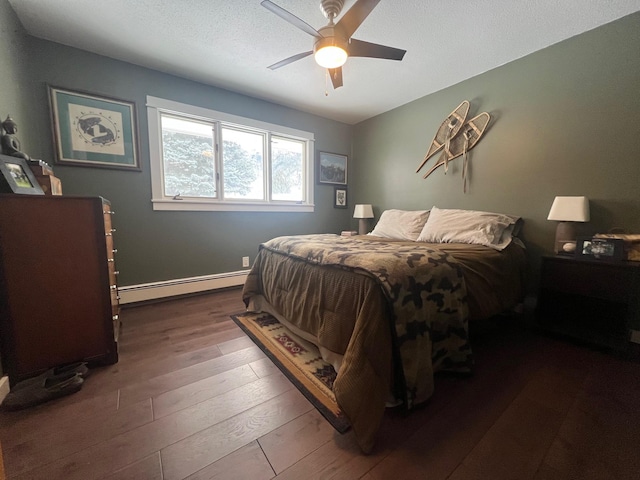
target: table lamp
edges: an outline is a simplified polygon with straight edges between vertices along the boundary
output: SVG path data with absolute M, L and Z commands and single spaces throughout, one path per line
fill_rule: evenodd
M 587 197 L 581 196 L 556 196 L 549 212 L 547 220 L 559 221 L 556 229 L 555 244 L 554 249 L 555 253 L 571 253 L 575 250 L 576 240 L 576 222 L 588 222 L 590 218 L 589 201 Z
M 359 219 L 359 235 L 365 235 L 367 232 L 368 226 L 367 224 L 369 219 L 374 217 L 372 205 L 368 204 L 356 204 L 353 217 Z

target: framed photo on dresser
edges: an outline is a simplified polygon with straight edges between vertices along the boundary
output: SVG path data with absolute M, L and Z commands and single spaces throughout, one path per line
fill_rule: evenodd
M 0 155 L 0 193 L 12 193 L 23 194 L 42 195 L 44 193 L 32 171 L 25 160 L 21 158 L 4 155 Z

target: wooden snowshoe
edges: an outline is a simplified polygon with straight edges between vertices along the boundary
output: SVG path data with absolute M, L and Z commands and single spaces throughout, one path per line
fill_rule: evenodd
M 454 139 L 464 124 L 469 111 L 470 105 L 466 99 L 444 120 L 437 131 L 435 136 L 422 162 L 416 171 L 417 174 L 428 160 L 433 155 L 444 148 L 447 143 Z
M 443 151 L 436 164 L 425 174 L 423 178 L 427 178 L 431 173 L 444 164 L 446 174 L 448 162 L 464 154 L 475 146 L 482 136 L 490 120 L 490 114 L 483 112 L 465 123 L 461 133 L 450 140 L 448 148 Z M 466 161 L 463 170 L 463 177 L 466 172 Z

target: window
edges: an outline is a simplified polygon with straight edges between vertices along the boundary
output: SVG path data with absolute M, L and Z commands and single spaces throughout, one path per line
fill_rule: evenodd
M 214 158 L 214 125 L 161 113 L 162 149 L 164 188 L 165 195 L 202 198 L 216 198 L 216 172 Z
M 225 210 L 248 211 L 313 211 L 313 134 L 298 130 L 148 96 L 147 99 L 151 164 L 153 210 Z

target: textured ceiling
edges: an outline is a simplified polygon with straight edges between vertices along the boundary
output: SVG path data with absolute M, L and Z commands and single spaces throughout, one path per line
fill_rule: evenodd
M 31 35 L 282 104 L 330 118 L 353 124 L 447 87 L 565 39 L 640 10 L 640 0 L 382 0 L 355 33 L 354 38 L 404 49 L 408 51 L 402 62 L 365 58 L 349 58 L 343 68 L 344 86 L 336 91 L 327 82 L 324 70 L 310 56 L 273 72 L 266 67 L 292 55 L 312 49 L 314 39 L 262 7 L 259 0 L 110 0 L 98 2 L 83 0 L 9 0 L 23 25 Z M 319 8 L 319 0 L 273 0 L 318 30 L 327 22 Z M 346 0 L 343 14 L 356 1 Z

